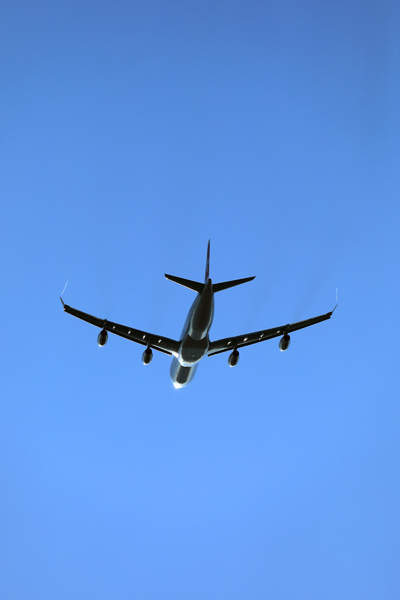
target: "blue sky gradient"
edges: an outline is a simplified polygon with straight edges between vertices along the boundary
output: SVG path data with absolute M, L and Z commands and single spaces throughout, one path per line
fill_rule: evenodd
M 400 591 L 400 464 L 399 323 L 400 5 L 396 2 L 160 2 L 25 2 L 5 2 L 0 10 L 0 109 L 2 297 L 2 396 L 0 420 L 0 596 L 5 599 L 214 599 L 398 599 Z M 202 281 L 208 238 L 211 242 L 211 278 L 218 281 L 257 275 L 254 282 L 217 294 L 212 340 L 323 314 L 340 304 L 331 321 L 293 334 L 289 352 L 280 353 L 277 339 L 242 350 L 238 367 L 229 370 L 226 354 L 203 360 L 191 385 L 175 391 L 169 379 L 170 358 L 158 353 L 148 368 L 140 363 L 142 348 L 117 337 L 98 349 L 95 328 L 63 313 L 59 297 L 68 279 L 64 301 L 95 315 L 177 339 L 194 293 L 163 279 L 165 273 Z

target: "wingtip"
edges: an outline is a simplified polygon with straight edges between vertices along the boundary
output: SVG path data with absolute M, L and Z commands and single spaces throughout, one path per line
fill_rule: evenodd
M 63 308 L 65 308 L 65 304 L 61 296 L 60 295 L 60 299 L 63 306 Z
M 330 313 L 330 317 L 332 316 L 336 309 L 338 305 L 339 304 L 336 304 L 332 311 Z

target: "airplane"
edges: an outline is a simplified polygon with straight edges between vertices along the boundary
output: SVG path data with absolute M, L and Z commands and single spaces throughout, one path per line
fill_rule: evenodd
M 247 334 L 210 341 L 209 334 L 214 315 L 214 293 L 254 280 L 256 276 L 214 284 L 209 276 L 210 252 L 210 241 L 208 241 L 205 277 L 204 283 L 194 281 L 166 274 L 165 277 L 169 280 L 197 292 L 196 297 L 189 311 L 179 340 L 175 340 L 122 325 L 105 319 L 101 319 L 71 307 L 64 303 L 60 296 L 64 311 L 100 328 L 97 340 L 98 346 L 102 347 L 108 342 L 108 332 L 138 343 L 146 347 L 142 356 L 143 365 L 151 364 L 154 350 L 173 356 L 170 372 L 170 377 L 175 388 L 182 388 L 192 381 L 200 361 L 206 356 L 212 356 L 229 351 L 228 363 L 230 367 L 236 366 L 239 360 L 239 353 L 238 349 L 280 336 L 279 347 L 281 351 L 287 350 L 290 344 L 290 333 L 321 322 L 330 319 L 336 307 L 331 312 L 312 318 L 291 324 L 284 325 Z

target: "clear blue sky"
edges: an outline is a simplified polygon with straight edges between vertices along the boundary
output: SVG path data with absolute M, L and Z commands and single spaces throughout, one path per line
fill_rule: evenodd
M 400 410 L 399 375 L 400 4 L 394 1 L 220 2 L 55 2 L 4 1 L 0 10 L 1 302 L 2 325 L 0 435 L 0 597 L 5 600 L 135 599 L 324 600 L 398 600 L 400 593 Z M 325 313 L 340 299 L 333 320 L 294 334 L 289 352 L 280 353 L 277 339 L 242 350 L 238 368 L 228 369 L 226 354 L 203 360 L 191 385 L 176 392 L 169 379 L 170 358 L 158 353 L 148 368 L 140 363 L 142 348 L 116 337 L 99 350 L 96 329 L 62 312 L 59 296 L 69 278 L 64 301 L 92 314 L 174 338 L 178 337 L 194 293 L 165 280 L 164 273 L 202 280 L 208 238 L 211 242 L 211 277 L 217 281 L 256 275 L 255 282 L 218 294 L 212 339 L 243 333 Z

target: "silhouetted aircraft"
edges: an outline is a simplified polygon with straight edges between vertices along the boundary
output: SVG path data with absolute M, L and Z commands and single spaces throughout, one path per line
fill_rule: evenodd
M 171 380 L 176 388 L 184 387 L 193 379 L 200 360 L 205 356 L 213 356 L 222 352 L 231 351 L 227 363 L 232 367 L 238 364 L 240 348 L 281 336 L 279 347 L 281 351 L 285 351 L 290 345 L 290 333 L 329 319 L 335 310 L 319 316 L 295 323 L 233 337 L 226 338 L 210 342 L 209 333 L 213 321 L 214 311 L 214 293 L 251 281 L 253 277 L 213 284 L 209 276 L 210 246 L 210 240 L 208 243 L 205 279 L 203 283 L 165 274 L 166 278 L 183 286 L 195 291 L 197 295 L 188 313 L 179 341 L 132 328 L 87 314 L 69 306 L 61 299 L 64 311 L 100 328 L 97 341 L 102 348 L 107 342 L 109 332 L 138 343 L 146 347 L 142 356 L 142 362 L 146 365 L 152 361 L 153 349 L 173 356 L 170 372 Z

